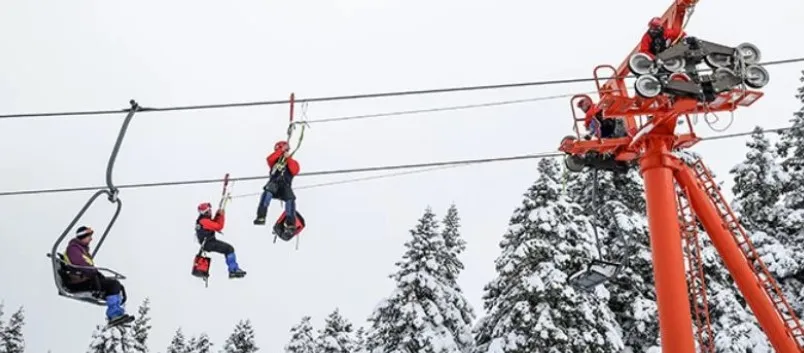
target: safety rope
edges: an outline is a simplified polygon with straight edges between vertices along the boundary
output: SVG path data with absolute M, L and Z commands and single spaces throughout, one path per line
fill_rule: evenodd
M 107 189 L 102 189 L 93 194 L 53 244 L 50 255 L 54 270 L 54 279 L 60 291 L 63 289 L 58 286 L 58 273 L 55 271 L 58 267 L 58 257 L 56 253 L 60 244 L 66 237 L 69 232 L 99 196 L 106 195 L 109 202 L 116 205 L 116 209 L 110 221 L 107 225 L 100 239 L 91 254 L 93 260 L 120 214 L 122 207 L 122 203 L 118 196 L 119 190 L 113 183 L 112 174 L 115 162 L 129 125 L 136 112 L 140 110 L 139 106 L 134 100 L 130 100 L 130 108 L 126 110 L 127 114 L 122 125 L 111 154 L 107 164 L 106 173 L 106 185 Z

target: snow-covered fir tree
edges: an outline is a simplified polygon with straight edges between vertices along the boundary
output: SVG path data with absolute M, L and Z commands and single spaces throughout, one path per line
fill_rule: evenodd
M 477 353 L 572 352 L 622 352 L 624 348 L 614 316 L 602 299 L 595 295 L 579 292 L 567 284 L 568 277 L 585 268 L 589 259 L 595 256 L 594 240 L 588 226 L 589 220 L 582 212 L 582 207 L 562 192 L 562 179 L 557 161 L 543 158 L 538 165 L 539 178 L 528 190 L 521 205 L 514 212 L 509 222 L 509 228 L 500 243 L 501 254 L 495 261 L 498 277 L 485 286 L 484 302 L 487 314 L 476 327 Z
M 323 329 L 319 330 L 319 334 L 315 341 L 315 352 L 320 353 L 353 353 L 356 349 L 356 344 L 352 324 L 340 314 L 339 310 L 336 308 L 325 320 Z
M 135 343 L 135 352 L 140 353 L 145 353 L 149 352 L 148 345 L 148 338 L 151 327 L 150 321 L 151 319 L 149 315 L 150 309 L 150 302 L 148 298 L 145 298 L 138 309 L 138 314 L 132 326 L 132 332 Z
M 443 227 L 442 235 L 446 249 L 445 255 L 441 260 L 445 269 L 444 271 L 446 278 L 450 285 L 459 290 L 457 283 L 457 279 L 460 273 L 464 268 L 463 263 L 459 260 L 459 256 L 466 248 L 466 244 L 460 234 L 460 219 L 456 205 L 452 204 L 448 209 L 442 221 Z
M 136 342 L 133 338 L 128 329 L 124 327 L 109 327 L 105 325 L 97 325 L 95 330 L 93 333 L 90 345 L 87 353 L 126 353 L 135 352 Z
M 257 352 L 260 348 L 256 345 L 254 329 L 251 324 L 250 320 L 241 320 L 235 327 L 233 332 L 225 342 L 223 349 L 223 353 L 250 353 Z
M 0 342 L 2 341 L 5 335 L 4 334 L 4 330 L 5 324 L 3 320 L 4 310 L 4 303 L 0 302 Z
M 476 318 L 474 309 L 464 296 L 461 288 L 456 281 L 464 268 L 464 263 L 460 260 L 460 256 L 466 248 L 466 243 L 463 239 L 460 232 L 460 218 L 456 204 L 451 204 L 442 220 L 443 229 L 441 233 L 444 240 L 445 250 L 445 256 L 437 257 L 442 260 L 443 272 L 442 280 L 450 286 L 453 291 L 446 293 L 445 300 L 455 309 L 448 311 L 446 315 L 451 315 L 445 320 L 444 324 L 457 338 L 462 352 L 470 351 L 474 344 L 472 333 L 472 325 Z
M 316 339 L 310 316 L 304 316 L 298 324 L 293 326 L 290 330 L 291 337 L 289 343 L 284 348 L 286 353 L 315 353 L 315 339 Z
M 732 189 L 735 199 L 732 203 L 733 210 L 739 213 L 742 223 L 745 227 L 763 231 L 769 228 L 774 228 L 778 225 L 777 214 L 774 208 L 780 199 L 785 185 L 789 182 L 788 176 L 778 162 L 776 151 L 760 127 L 756 125 L 749 140 L 746 144 L 748 149 L 743 162 L 733 167 L 729 172 L 733 175 L 734 185 Z
M 414 229 L 410 230 L 412 238 L 404 245 L 406 250 L 401 261 L 396 263 L 398 270 L 390 276 L 396 281 L 396 288 L 389 297 L 381 301 L 369 318 L 371 325 L 366 336 L 366 349 L 373 353 L 405 353 L 413 351 L 423 353 L 455 353 L 468 352 L 472 345 L 471 336 L 461 332 L 466 331 L 460 328 L 466 315 L 460 305 L 454 305 L 465 301 L 461 293 L 451 286 L 441 261 L 448 253 L 443 235 L 439 230 L 439 225 L 431 208 L 427 207 Z
M 780 202 L 784 187 L 788 182 L 788 176 L 777 162 L 776 152 L 760 127 L 755 127 L 750 140 L 746 144 L 748 148 L 745 160 L 730 170 L 734 177 L 734 185 L 732 189 L 734 196 L 732 206 L 735 212 L 739 213 L 740 220 L 757 250 L 761 259 L 776 278 L 785 278 L 791 276 L 800 271 L 802 265 L 796 258 L 780 241 L 777 237 L 786 235 L 783 228 L 781 217 L 787 212 Z
M 165 353 L 190 353 L 190 346 L 188 345 L 188 341 L 186 337 L 181 328 L 178 328 L 175 333 L 168 346 Z
M 783 223 L 787 232 L 786 236 L 778 238 L 795 253 L 800 254 L 804 253 L 804 234 L 801 230 L 804 225 L 804 85 L 797 90 L 796 98 L 801 101 L 802 107 L 796 112 L 791 120 L 792 124 L 789 129 L 781 132 L 777 148 L 778 153 L 782 160 L 782 164 L 790 175 L 788 181 L 784 186 L 784 193 L 782 197 L 784 205 L 787 209 Z M 800 79 L 804 82 L 804 76 Z
M 197 337 L 193 337 L 190 344 L 188 344 L 190 347 L 189 353 L 212 353 L 212 348 L 213 344 L 209 337 L 206 333 L 202 333 Z
M 2 329 L 2 335 L 0 338 L 2 341 L 0 346 L 2 353 L 23 353 L 25 350 L 25 342 L 23 332 L 23 328 L 25 324 L 24 307 L 20 307 L 9 319 L 6 325 Z
M 366 336 L 365 338 L 366 333 L 365 329 L 361 325 L 355 332 L 355 345 L 356 349 L 355 352 L 358 352 L 365 347 L 365 342 Z

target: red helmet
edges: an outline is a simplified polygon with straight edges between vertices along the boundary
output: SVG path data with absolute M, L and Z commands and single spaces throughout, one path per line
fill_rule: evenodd
M 663 22 L 661 18 L 659 17 L 654 17 L 650 20 L 649 24 L 649 28 L 654 28 L 661 27 L 663 24 Z
M 584 97 L 578 101 L 576 105 L 579 108 L 585 111 L 589 109 L 593 103 L 590 97 Z
M 285 141 L 277 141 L 274 147 L 274 151 L 282 149 L 283 150 L 288 150 L 289 148 L 289 146 L 287 142 Z
M 212 207 L 211 203 L 207 202 L 204 202 L 199 204 L 197 209 L 198 209 L 199 214 L 211 214 Z

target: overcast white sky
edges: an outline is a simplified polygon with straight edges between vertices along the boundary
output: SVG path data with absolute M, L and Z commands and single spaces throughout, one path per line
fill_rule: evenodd
M 4 1 L 0 6 L 0 113 L 126 108 L 129 98 L 152 107 L 240 101 L 285 99 L 292 90 L 303 97 L 567 78 L 590 77 L 595 64 L 619 64 L 640 37 L 650 17 L 662 14 L 672 0 L 572 1 L 551 2 L 549 8 L 532 1 L 422 1 L 418 0 L 272 1 L 142 1 L 134 2 L 82 1 Z M 228 281 L 222 256 L 214 254 L 210 289 L 188 273 L 197 246 L 192 233 L 198 202 L 219 200 L 220 184 L 121 190 L 124 210 L 96 261 L 126 274 L 132 313 L 146 295 L 152 298 L 154 324 L 150 344 L 153 351 L 163 350 L 179 325 L 190 335 L 208 331 L 219 349 L 238 319 L 252 319 L 262 351 L 277 352 L 288 341 L 288 330 L 303 315 L 312 315 L 318 324 L 336 307 L 357 324 L 362 324 L 377 302 L 392 291 L 391 274 L 412 226 L 428 204 L 441 216 L 452 201 L 458 205 L 468 246 L 461 284 L 480 315 L 482 287 L 495 275 L 493 261 L 511 213 L 536 177 L 536 160 L 452 169 L 398 178 L 298 191 L 298 207 L 309 222 L 297 252 L 291 243 L 272 244 L 270 229 L 251 225 L 258 196 L 237 199 L 229 207 L 224 239 L 234 244 L 247 278 Z M 514 106 L 312 125 L 297 156 L 304 171 L 510 155 L 554 151 L 571 126 L 568 98 Z M 232 109 L 140 114 L 134 118 L 119 156 L 113 179 L 118 183 L 147 182 L 266 174 L 264 159 L 275 141 L 285 135 L 287 105 Z M 25 331 L 29 352 L 75 353 L 86 350 L 94 326 L 102 321 L 104 309 L 57 297 L 45 253 L 92 192 L 0 197 L 2 256 L 0 260 L 0 297 L 10 309 L 25 305 L 29 319 Z M 107 160 L 123 116 L 37 118 L 0 120 L 2 191 L 102 184 Z M 759 45 L 766 61 L 804 56 L 804 50 L 789 39 L 804 31 L 804 2 L 703 0 L 686 30 L 707 40 L 734 45 L 747 41 Z M 588 91 L 595 87 L 590 83 L 518 89 L 309 104 L 310 119 Z M 799 106 L 793 96 L 803 64 L 769 67 L 772 77 L 763 100 L 737 114 L 729 133 L 749 130 L 755 125 L 782 127 Z M 744 138 L 702 143 L 696 148 L 720 177 L 744 156 Z M 101 229 L 114 209 L 100 202 L 81 223 Z M 236 183 L 234 193 L 259 192 L 262 182 Z M 347 177 L 298 178 L 297 186 Z M 273 220 L 281 210 L 276 202 L 268 215 Z M 701 122 L 700 135 L 716 134 Z

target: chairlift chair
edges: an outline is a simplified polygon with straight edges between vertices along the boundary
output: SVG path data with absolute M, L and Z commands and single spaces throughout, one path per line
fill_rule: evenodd
M 621 269 L 622 264 L 620 263 L 593 259 L 585 270 L 578 271 L 569 278 L 569 283 L 574 287 L 587 292 L 593 292 L 595 287 L 607 282 L 615 277 Z
M 99 267 L 90 267 L 74 265 L 67 263 L 63 254 L 57 253 L 56 261 L 54 261 L 54 272 L 58 273 L 55 278 L 59 295 L 68 298 L 100 306 L 106 306 L 106 302 L 102 292 L 99 286 L 92 290 L 84 291 L 74 291 L 69 289 L 65 284 L 69 282 L 70 276 L 82 276 L 81 269 L 93 269 L 100 272 L 105 272 L 109 274 L 106 278 L 111 278 L 117 280 L 125 280 L 125 276 L 111 269 Z M 125 292 L 125 288 L 121 286 L 122 303 L 126 303 L 127 297 Z M 46 253 L 47 257 L 52 258 L 52 254 Z

